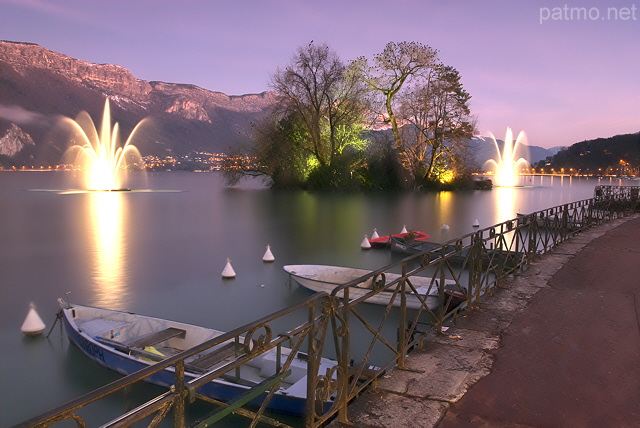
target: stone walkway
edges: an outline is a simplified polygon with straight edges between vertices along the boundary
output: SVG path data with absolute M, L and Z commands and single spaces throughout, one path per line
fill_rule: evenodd
M 422 348 L 412 351 L 407 359 L 408 370 L 394 369 L 380 380 L 376 389 L 368 391 L 349 405 L 349 419 L 353 426 L 365 428 L 480 427 L 640 427 L 640 216 L 636 215 L 599 226 L 579 234 L 531 264 L 523 273 L 496 290 L 476 307 L 451 322 L 445 334 L 429 339 Z M 335 421 L 328 425 L 333 428 L 349 426 Z

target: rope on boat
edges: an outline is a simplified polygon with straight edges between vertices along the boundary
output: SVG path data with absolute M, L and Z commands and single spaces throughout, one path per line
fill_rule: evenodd
M 63 326 L 61 321 L 62 317 L 62 309 L 61 309 L 56 313 L 56 317 L 49 331 L 46 336 L 46 338 L 49 338 L 56 324 L 60 321 L 60 331 L 62 336 L 62 328 Z

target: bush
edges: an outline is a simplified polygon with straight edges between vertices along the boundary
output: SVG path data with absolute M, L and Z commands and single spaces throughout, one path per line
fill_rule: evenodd
M 469 190 L 490 190 L 492 187 L 492 182 L 490 179 L 480 180 L 476 180 L 469 173 L 455 177 L 451 182 L 443 183 L 437 180 L 426 178 L 422 180 L 420 187 L 425 190 L 442 191 Z
M 400 190 L 404 188 L 405 179 L 403 181 L 404 171 L 399 161 L 395 150 L 389 141 L 385 142 L 381 142 L 377 145 L 372 145 L 377 148 L 367 152 L 367 163 L 362 169 L 361 173 L 363 190 Z
M 335 160 L 331 165 L 325 165 L 315 168 L 309 175 L 306 182 L 306 189 L 311 190 L 350 191 L 357 191 L 361 189 L 361 177 L 358 170 L 353 166 L 358 164 L 353 157 L 347 156 L 341 156 Z

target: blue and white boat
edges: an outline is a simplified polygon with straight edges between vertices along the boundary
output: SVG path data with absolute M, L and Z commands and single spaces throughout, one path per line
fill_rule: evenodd
M 224 334 L 220 331 L 178 322 L 125 312 L 71 304 L 59 299 L 64 327 L 69 338 L 81 351 L 101 365 L 125 375 L 133 373 L 164 359 L 178 354 Z M 278 369 L 276 349 L 270 349 L 220 378 L 216 378 L 196 390 L 199 394 L 225 402 L 231 401 L 261 382 L 274 376 Z M 267 408 L 273 411 L 299 415 L 304 415 L 307 395 L 307 354 L 299 352 L 293 357 L 289 368 L 292 373 L 281 381 L 279 388 L 268 403 Z M 241 337 L 239 341 L 230 340 L 185 359 L 185 381 L 189 381 L 204 374 L 221 368 L 246 352 Z M 149 382 L 169 388 L 174 384 L 175 376 L 172 366 L 145 379 Z M 336 365 L 336 361 L 322 357 L 318 374 L 323 374 Z M 266 395 L 266 391 L 248 404 L 259 407 Z M 292 353 L 291 349 L 281 348 L 281 364 Z M 332 397 L 323 404 L 327 408 L 334 402 Z

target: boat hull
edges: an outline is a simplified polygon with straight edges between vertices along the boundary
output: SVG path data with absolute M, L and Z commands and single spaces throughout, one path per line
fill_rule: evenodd
M 153 364 L 154 362 L 140 359 L 100 342 L 79 329 L 73 318 L 72 313 L 73 308 L 63 309 L 63 324 L 69 340 L 87 356 L 99 364 L 123 375 L 131 374 Z M 197 389 L 198 393 L 210 398 L 225 402 L 232 401 L 250 388 L 246 386 L 228 382 L 222 379 L 215 379 Z M 292 414 L 298 416 L 304 416 L 306 407 L 306 388 L 304 388 L 305 395 L 297 396 L 291 393 L 284 394 L 280 391 L 276 392 L 268 403 L 268 409 L 276 412 Z M 175 382 L 175 371 L 173 366 L 145 378 L 145 381 L 163 387 L 170 388 Z M 248 404 L 255 407 L 260 406 L 267 394 L 263 393 Z M 203 374 L 195 373 L 185 370 L 185 381 L 189 381 Z M 330 406 L 332 402 L 325 402 L 325 409 Z
M 362 269 L 322 265 L 288 265 L 283 268 L 299 285 L 312 291 L 331 293 L 337 287 L 372 273 L 372 271 Z M 422 298 L 429 309 L 433 310 L 439 306 L 439 280 L 427 277 L 411 276 L 410 281 L 419 293 L 420 298 L 412 292 L 406 294 L 406 307 L 410 309 L 418 309 L 422 307 Z M 349 288 L 349 296 L 351 300 L 359 298 L 371 292 L 371 277 L 369 279 Z M 386 305 L 390 302 L 393 296 L 393 291 L 382 291 L 366 299 L 367 303 Z M 386 283 L 399 279 L 402 275 L 385 272 L 385 279 Z M 396 295 L 391 306 L 400 307 L 401 303 L 400 295 Z M 456 285 L 454 280 L 445 280 L 445 287 L 450 289 Z M 340 290 L 335 295 L 340 298 L 344 298 L 344 291 Z
M 410 235 L 412 235 L 415 240 L 420 242 L 424 242 L 428 241 L 429 237 L 427 233 L 420 231 L 413 231 L 409 232 L 391 235 L 386 235 L 375 238 L 369 238 L 369 242 L 372 247 L 377 248 L 385 248 L 390 246 L 392 238 L 394 237 L 403 239 Z
M 395 237 L 391 239 L 390 246 L 391 250 L 399 253 L 406 254 L 414 254 L 426 251 L 431 250 L 442 245 L 438 243 L 428 242 L 423 242 L 415 241 L 411 243 L 407 243 L 402 239 Z

